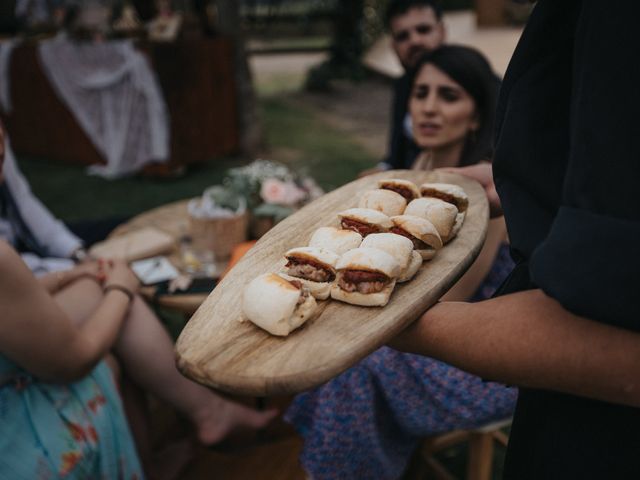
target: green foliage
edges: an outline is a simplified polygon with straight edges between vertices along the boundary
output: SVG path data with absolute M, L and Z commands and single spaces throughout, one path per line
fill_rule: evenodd
M 204 193 L 209 196 L 213 203 L 219 207 L 229 210 L 236 213 L 244 203 L 242 195 L 236 190 L 225 185 L 215 185 L 209 188 Z
M 329 191 L 356 178 L 359 172 L 375 165 L 378 160 L 344 133 L 329 126 L 318 118 L 313 111 L 282 99 L 272 98 L 262 101 L 266 132 L 273 152 L 272 158 L 277 158 L 302 174 L 312 176 L 325 191 Z M 286 159 L 278 157 L 280 151 L 286 152 Z
M 273 204 L 263 203 L 257 207 L 253 210 L 253 214 L 258 217 L 270 217 L 274 219 L 275 223 L 279 222 L 285 218 L 290 215 L 295 211 L 293 208 L 281 205 Z

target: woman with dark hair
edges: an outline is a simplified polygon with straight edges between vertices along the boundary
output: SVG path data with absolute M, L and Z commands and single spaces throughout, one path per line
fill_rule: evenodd
M 424 54 L 410 73 L 412 86 L 408 108 L 411 115 L 411 128 L 414 139 L 423 151 L 412 168 L 424 167 L 425 160 L 429 160 L 431 168 L 473 165 L 482 161 L 491 161 L 493 128 L 499 81 L 484 56 L 475 50 L 464 46 L 447 45 L 433 52 Z M 440 132 L 449 133 L 447 128 L 424 132 L 416 123 L 429 122 L 429 117 L 440 115 L 443 121 L 457 121 L 456 113 L 461 115 L 463 121 L 469 122 L 461 129 L 451 130 L 453 137 L 441 136 Z M 418 112 L 421 103 L 432 98 L 434 102 L 429 105 L 422 103 L 423 111 Z M 454 109 L 462 105 L 463 110 L 458 111 Z
M 383 347 L 341 375 L 315 390 L 297 396 L 286 416 L 306 440 L 300 461 L 314 480 L 338 478 L 362 478 L 393 479 L 401 476 L 413 451 L 421 438 L 457 429 L 472 428 L 511 416 L 515 405 L 516 392 L 512 389 L 477 377 L 435 360 Z M 421 58 L 412 73 L 412 88 L 408 106 L 414 139 L 423 150 L 413 167 L 418 168 L 456 167 L 490 159 L 490 141 L 498 83 L 487 61 L 477 52 L 466 47 L 448 46 Z M 464 276 L 445 296 L 445 300 L 478 300 L 490 297 L 513 267 L 505 241 L 506 235 L 503 220 L 493 220 L 490 225 L 488 237 L 479 258 Z

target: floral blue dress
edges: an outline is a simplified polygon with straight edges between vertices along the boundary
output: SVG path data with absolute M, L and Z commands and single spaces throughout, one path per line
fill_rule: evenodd
M 297 396 L 284 417 L 293 424 L 304 439 L 304 447 L 300 457 L 302 465 L 314 480 L 337 479 L 395 479 L 401 476 L 418 442 L 424 437 L 461 428 L 471 428 L 511 416 L 515 407 L 517 391 L 497 383 L 485 382 L 480 378 L 433 359 L 399 352 L 387 347 L 382 347 L 353 367 L 321 387 Z M 503 244 L 489 274 L 472 299 L 478 300 L 490 297 L 514 267 L 507 246 Z
M 40 382 L 0 354 L 0 478 L 10 480 L 81 479 L 127 480 L 144 479 L 143 473 L 114 381 L 107 365 L 103 361 L 87 376 L 76 383 L 65 385 Z

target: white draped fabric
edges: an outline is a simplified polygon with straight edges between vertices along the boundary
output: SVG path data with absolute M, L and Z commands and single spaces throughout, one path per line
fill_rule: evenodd
M 134 48 L 130 41 L 112 41 L 100 43 L 84 42 L 74 42 L 61 33 L 55 38 L 42 42 L 39 48 L 39 56 L 45 73 L 60 98 L 67 106 L 98 150 L 106 160 L 108 164 L 90 167 L 88 172 L 107 178 L 114 178 L 134 173 L 147 163 L 167 161 L 169 156 L 169 121 L 166 106 L 156 79 L 147 59 Z

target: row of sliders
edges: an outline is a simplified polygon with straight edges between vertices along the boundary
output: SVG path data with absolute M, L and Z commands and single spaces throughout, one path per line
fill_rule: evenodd
M 273 335 L 285 336 L 316 315 L 318 311 L 316 300 L 333 299 L 360 306 L 383 307 L 388 303 L 396 284 L 411 280 L 418 271 L 424 260 L 431 260 L 440 248 L 457 234 L 462 224 L 468 203 L 465 192 L 455 185 L 437 184 L 425 184 L 419 188 L 411 182 L 393 179 L 379 182 L 379 189 L 366 192 L 361 197 L 359 207 L 340 212 L 338 217 L 341 228 L 321 227 L 314 232 L 307 247 L 294 248 L 285 253 L 286 263 L 281 272 L 261 275 L 248 284 L 244 292 L 243 303 L 243 316 Z M 420 196 L 431 193 L 427 186 L 437 192 L 430 197 Z M 404 202 L 401 209 L 397 196 Z

